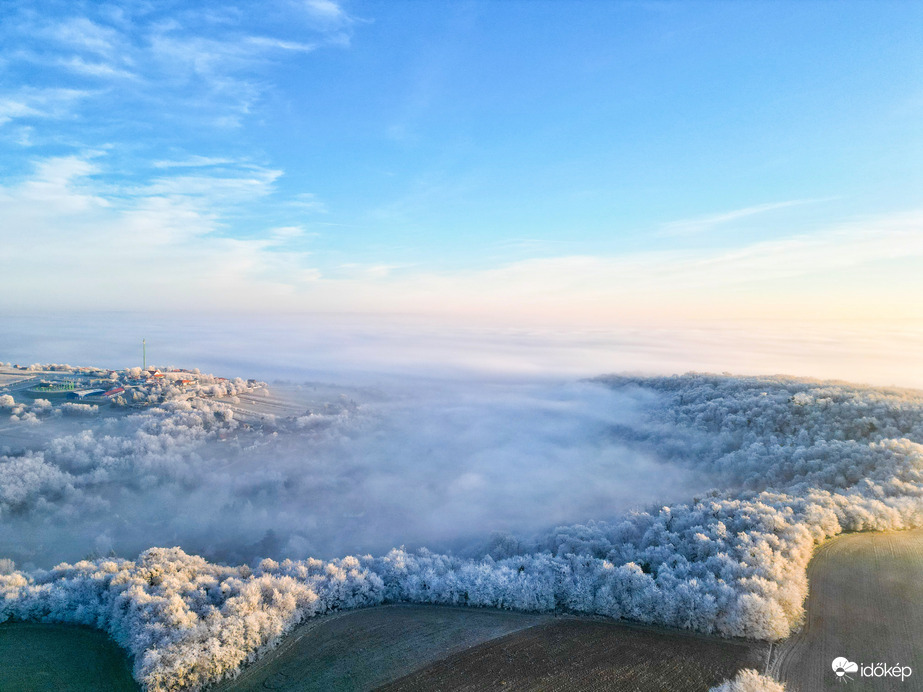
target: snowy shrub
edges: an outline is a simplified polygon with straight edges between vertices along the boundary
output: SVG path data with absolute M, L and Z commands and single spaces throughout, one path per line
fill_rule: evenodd
M 99 409 L 98 405 L 66 402 L 59 407 L 61 414 L 67 416 L 90 416 L 98 414 Z
M 727 680 L 720 684 L 710 689 L 709 692 L 785 692 L 785 686 L 770 677 L 759 674 L 757 671 L 750 669 L 742 669 L 732 680 Z

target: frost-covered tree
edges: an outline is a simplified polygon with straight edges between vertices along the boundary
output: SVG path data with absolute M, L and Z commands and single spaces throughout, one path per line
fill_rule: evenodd
M 756 670 L 750 669 L 743 669 L 733 678 L 711 688 L 708 692 L 785 692 L 785 686 L 770 677 L 759 674 Z
M 333 561 L 264 561 L 253 568 L 220 566 L 174 549 L 152 548 L 135 560 L 93 560 L 28 574 L 11 570 L 0 576 L 0 617 L 86 623 L 106 630 L 135 656 L 135 676 L 150 690 L 194 688 L 229 674 L 253 659 L 304 618 L 332 610 L 403 601 L 539 611 L 567 610 L 735 636 L 774 640 L 788 636 L 801 622 L 807 589 L 806 568 L 816 545 L 841 532 L 923 527 L 923 393 L 784 378 L 737 378 L 695 374 L 669 378 L 604 378 L 604 385 L 650 391 L 644 421 L 630 430 L 613 426 L 613 434 L 639 449 L 685 465 L 720 482 L 722 486 L 688 502 L 629 513 L 604 521 L 558 527 L 534 539 L 496 535 L 473 557 L 395 549 L 382 556 L 349 557 Z M 93 481 L 181 477 L 201 443 L 238 424 L 219 399 L 197 399 L 168 401 L 133 418 L 132 428 L 117 437 L 88 431 L 53 440 L 42 453 L 0 458 L 0 514 L 43 510 L 64 496 L 77 503 Z M 720 690 L 779 690 L 778 684 L 745 671 Z M 239 384 L 213 383 L 229 395 Z M 292 429 L 312 427 L 295 419 Z

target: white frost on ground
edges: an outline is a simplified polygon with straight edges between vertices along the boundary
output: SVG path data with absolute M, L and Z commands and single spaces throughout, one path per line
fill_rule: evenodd
M 16 572 L 0 576 L 0 618 L 88 623 L 106 630 L 135 656 L 135 677 L 149 690 L 191 688 L 233 673 L 301 620 L 326 611 L 394 601 L 458 604 L 528 610 L 567 609 L 721 634 L 773 640 L 788 636 L 801 622 L 807 589 L 806 567 L 816 545 L 843 531 L 902 529 L 923 525 L 923 393 L 780 378 L 742 378 L 689 375 L 669 378 L 603 378 L 607 386 L 658 392 L 648 405 L 646 420 L 631 428 L 614 428 L 611 434 L 639 449 L 723 478 L 724 487 L 685 503 L 645 512 L 629 512 L 612 521 L 560 527 L 534 540 L 496 535 L 479 556 L 466 558 L 398 548 L 381 557 L 351 557 L 340 560 L 264 561 L 256 568 L 219 566 L 177 549 L 151 548 L 134 561 L 100 559 L 27 574 Z M 62 481 L 35 459 L 7 459 L 4 464 L 29 463 L 34 483 L 54 486 Z

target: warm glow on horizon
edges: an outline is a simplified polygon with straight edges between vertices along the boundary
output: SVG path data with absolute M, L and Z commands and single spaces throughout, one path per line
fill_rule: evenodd
M 767 323 L 878 320 L 896 329 L 923 316 L 923 191 L 920 111 L 910 70 L 919 5 L 845 3 L 834 26 L 824 5 L 669 3 L 600 3 L 575 13 L 563 3 L 532 12 L 527 4 L 356 3 L 280 4 L 271 12 L 190 5 L 178 19 L 167 9 L 50 6 L 41 16 L 15 4 L 4 9 L 4 89 L 0 91 L 1 270 L 15 290 L 0 296 L 0 310 L 107 310 L 409 315 L 462 329 L 508 323 L 569 330 L 577 323 L 605 327 L 759 320 Z M 546 26 L 557 26 L 555 42 L 545 40 Z

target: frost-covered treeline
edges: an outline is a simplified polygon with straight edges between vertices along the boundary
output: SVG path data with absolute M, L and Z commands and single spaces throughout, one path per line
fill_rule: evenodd
M 20 402 L 18 404 L 10 394 L 0 395 L 0 412 L 4 412 L 9 413 L 11 422 L 16 422 L 31 425 L 37 425 L 41 423 L 43 418 L 53 414 L 53 408 L 51 402 L 45 399 L 36 399 L 29 404 Z
M 721 634 L 775 640 L 789 635 L 801 622 L 807 589 L 805 570 L 816 544 L 843 531 L 899 529 L 923 525 L 923 396 L 920 392 L 874 389 L 782 378 L 742 378 L 689 375 L 669 378 L 604 378 L 601 385 L 657 393 L 646 397 L 645 420 L 630 428 L 612 427 L 611 435 L 645 453 L 667 458 L 722 481 L 723 487 L 682 503 L 581 525 L 562 526 L 533 539 L 496 535 L 479 555 L 468 557 L 396 549 L 381 557 L 345 558 L 339 561 L 264 561 L 256 568 L 218 566 L 176 550 L 150 549 L 135 562 L 97 560 L 37 573 L 0 576 L 4 616 L 90 623 L 105 629 L 135 655 L 137 678 L 150 689 L 189 688 L 232 672 L 304 617 L 331 610 L 396 600 L 532 610 L 566 609 Z M 35 483 L 67 493 L 67 485 L 35 461 L 24 458 L 3 463 L 31 463 Z M 72 448 L 50 452 L 80 458 Z
M 46 573 L 0 575 L 0 618 L 80 623 L 104 629 L 134 657 L 134 675 L 149 690 L 195 689 L 236 669 L 256 657 L 302 619 L 329 611 L 381 603 L 383 590 L 382 580 L 352 557 L 325 563 L 315 560 L 281 566 L 268 560 L 255 568 L 218 566 L 177 549 L 151 548 L 134 561 L 116 560 L 83 561 L 73 565 L 63 564 Z
M 203 442 L 215 439 L 221 432 L 235 429 L 237 424 L 230 409 L 219 402 L 203 399 L 174 400 L 123 419 L 107 421 L 100 430 L 86 429 L 79 433 L 52 438 L 43 450 L 30 450 L 23 454 L 0 455 L 0 518 L 11 512 L 29 512 L 54 513 L 59 510 L 74 512 L 75 504 L 96 502 L 87 489 L 116 482 L 126 487 L 147 487 L 169 481 L 181 480 L 194 472 L 191 464 Z M 39 399 L 30 406 L 12 404 L 9 409 L 19 418 L 52 409 Z M 95 406 L 83 404 L 64 404 L 54 411 L 66 415 L 90 415 Z M 70 501 L 65 504 L 60 501 L 65 497 Z
M 155 380 L 148 384 L 144 390 L 134 390 L 126 396 L 126 403 L 159 403 L 187 399 L 191 397 L 226 397 L 252 391 L 264 383 L 250 384 L 239 378 L 228 380 L 208 375 L 197 374 L 194 381 L 188 384 L 182 384 L 184 373 L 166 373 L 162 380 Z

